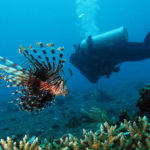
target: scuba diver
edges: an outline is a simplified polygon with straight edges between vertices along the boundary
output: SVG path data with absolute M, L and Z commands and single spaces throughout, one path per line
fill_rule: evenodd
M 86 39 L 82 40 L 78 45 L 74 45 L 75 49 L 75 52 L 70 56 L 70 60 L 71 62 L 90 82 L 95 83 L 103 76 L 110 77 L 111 73 L 115 72 L 119 72 L 120 70 L 119 64 L 129 61 L 136 61 L 143 60 L 149 58 L 150 58 L 150 31 L 145 38 L 144 42 L 140 43 L 136 42 L 128 42 L 128 34 L 126 28 L 122 27 L 119 28 L 111 31 L 95 36 L 90 36 Z

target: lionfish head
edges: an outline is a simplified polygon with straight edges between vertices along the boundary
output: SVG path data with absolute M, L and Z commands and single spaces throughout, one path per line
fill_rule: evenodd
M 58 87 L 56 88 L 55 89 L 55 93 L 54 91 L 55 95 L 59 96 L 57 95 L 61 95 L 66 96 L 64 95 L 68 94 L 68 90 L 67 86 L 66 86 L 64 81 L 62 81 L 64 80 L 60 81 L 60 83 Z

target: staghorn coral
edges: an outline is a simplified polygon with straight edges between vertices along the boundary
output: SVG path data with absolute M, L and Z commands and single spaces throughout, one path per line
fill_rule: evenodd
M 144 116 L 143 118 L 139 117 L 138 122 L 133 122 L 125 120 L 121 123 L 119 127 L 116 126 L 118 125 L 109 125 L 108 122 L 104 122 L 106 123 L 100 125 L 100 129 L 96 132 L 83 130 L 83 135 L 80 139 L 70 134 L 65 135 L 59 139 L 50 140 L 50 141 L 47 140 L 41 141 L 36 137 L 34 137 L 29 140 L 29 139 L 25 134 L 25 137 L 20 141 L 14 141 L 9 137 L 8 136 L 6 141 L 2 139 L 1 140 L 1 145 L 0 149 L 3 150 L 126 150 L 124 149 L 131 150 L 146 150 L 150 149 L 150 123 L 149 123 L 147 118 Z
M 9 150 L 38 150 L 42 149 L 38 144 L 38 138 L 34 138 L 32 141 L 28 141 L 28 139 L 27 135 L 25 135 L 22 141 L 18 142 L 14 141 L 9 137 L 7 137 L 7 141 L 6 141 L 2 139 L 1 140 L 1 145 L 0 149 Z

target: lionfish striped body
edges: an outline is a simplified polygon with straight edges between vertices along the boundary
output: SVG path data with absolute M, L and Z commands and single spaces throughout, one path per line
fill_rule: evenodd
M 27 50 L 21 46 L 19 50 L 19 53 L 23 55 L 31 65 L 30 64 L 29 69 L 26 69 L 20 66 L 9 60 L 2 57 L 0 57 L 0 61 L 1 59 L 5 65 L 1 64 L 0 65 L 0 70 L 2 71 L 0 75 L 0 79 L 5 80 L 7 83 L 6 87 L 15 87 L 17 88 L 13 94 L 18 94 L 18 98 L 13 101 L 13 102 L 17 102 L 17 105 L 23 110 L 30 112 L 36 111 L 36 112 L 40 111 L 47 106 L 52 104 L 55 100 L 55 96 L 59 95 L 63 95 L 65 96 L 68 92 L 68 90 L 65 84 L 68 79 L 64 81 L 63 66 L 65 62 L 63 58 L 63 47 L 60 47 L 56 50 L 60 51 L 59 58 L 58 62 L 57 60 L 58 65 L 56 67 L 55 52 L 55 51 L 53 43 L 50 43 L 46 45 L 50 49 L 53 56 L 52 57 L 52 63 L 50 63 L 49 56 L 48 58 L 46 50 L 41 42 L 35 44 L 41 47 L 43 55 L 44 55 L 44 60 L 41 56 L 36 50 L 36 49 L 31 47 L 30 45 L 29 50 Z M 71 70 L 70 73 L 72 75 Z

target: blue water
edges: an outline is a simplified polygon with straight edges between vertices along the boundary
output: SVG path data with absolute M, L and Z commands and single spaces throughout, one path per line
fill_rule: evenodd
M 65 46 L 64 56 L 68 62 L 65 65 L 65 71 L 67 77 L 67 69 L 71 68 L 74 76 L 69 80 L 68 85 L 70 93 L 75 99 L 78 94 L 85 94 L 91 91 L 97 90 L 97 88 L 101 89 L 114 96 L 121 104 L 121 108 L 125 105 L 135 108 L 136 100 L 138 97 L 138 90 L 148 83 L 150 82 L 150 59 L 136 62 L 126 62 L 121 65 L 121 69 L 119 73 L 113 73 L 109 79 L 103 78 L 99 79 L 98 84 L 91 84 L 69 61 L 69 57 L 75 50 L 72 45 L 78 42 L 89 34 L 94 34 L 101 33 L 123 26 L 127 28 L 129 35 L 129 41 L 143 42 L 146 35 L 150 30 L 150 0 L 114 0 L 64 0 L 66 1 L 58 0 L 12 0 L 7 0 L 3 1 L 0 1 L 0 55 L 14 61 L 18 64 L 22 64 L 22 60 L 18 50 L 20 45 L 27 47 L 31 44 L 35 45 L 35 42 L 42 41 L 43 43 L 54 42 L 56 46 Z M 11 93 L 11 89 L 0 88 L 0 100 L 6 102 L 12 99 Z M 116 109 L 111 107 L 108 103 L 107 109 Z M 80 100 L 80 107 L 85 102 Z M 74 109 L 71 104 L 71 109 Z M 101 106 L 100 102 L 98 106 Z M 62 120 L 64 118 L 58 118 Z

